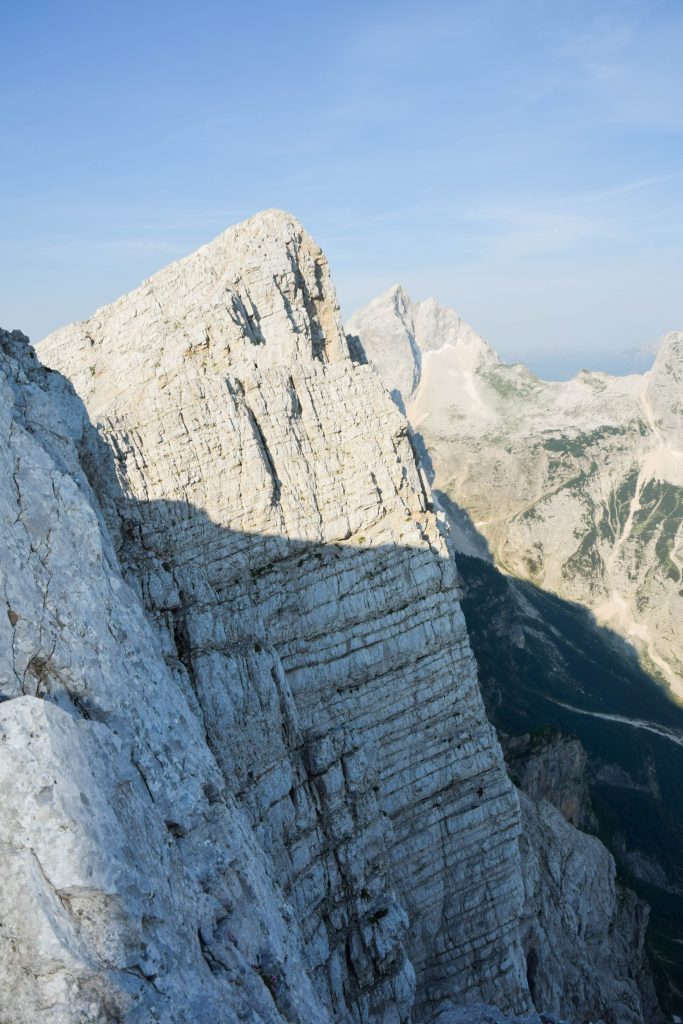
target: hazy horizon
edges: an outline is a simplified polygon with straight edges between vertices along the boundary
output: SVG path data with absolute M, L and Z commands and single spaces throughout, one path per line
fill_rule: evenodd
M 6 49 L 22 57 L 3 79 L 0 101 L 7 154 L 0 172 L 0 325 L 21 329 L 36 341 L 66 322 L 86 317 L 174 259 L 190 252 L 239 220 L 274 205 L 297 216 L 327 252 L 345 317 L 398 280 L 416 300 L 431 295 L 456 310 L 509 361 L 525 361 L 544 376 L 567 375 L 585 366 L 612 371 L 646 368 L 649 357 L 632 354 L 670 330 L 683 329 L 683 70 L 679 59 L 683 6 L 673 0 L 588 2 L 562 7 L 536 0 L 373 4 L 348 3 L 343 12 L 306 2 L 285 8 L 270 1 L 248 9 L 209 1 L 195 9 L 154 0 L 140 8 L 124 1 L 114 9 L 83 4 L 8 6 L 0 16 Z

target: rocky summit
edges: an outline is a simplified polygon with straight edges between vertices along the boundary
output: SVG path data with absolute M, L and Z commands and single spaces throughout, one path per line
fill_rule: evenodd
M 0 858 L 0 1021 L 5 1024 L 180 1024 L 383 1022 L 596 1021 L 633 1024 L 660 1020 L 643 950 L 648 908 L 619 885 L 612 857 L 596 838 L 580 833 L 537 788 L 520 795 L 510 780 L 496 734 L 486 718 L 463 612 L 452 534 L 417 463 L 409 424 L 358 347 L 344 335 L 325 256 L 294 217 L 271 210 L 230 230 L 91 317 L 49 336 L 35 353 L 21 333 L 0 333 L 1 583 L 5 612 L 0 619 Z M 496 366 L 495 358 L 467 328 L 448 319 L 474 366 Z M 517 762 L 519 784 L 535 776 Z

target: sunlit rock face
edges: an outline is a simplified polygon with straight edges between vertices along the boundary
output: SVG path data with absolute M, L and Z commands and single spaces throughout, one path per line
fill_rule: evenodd
M 522 365 L 507 366 L 452 310 L 442 309 L 432 301 L 412 304 L 402 289 L 395 287 L 356 313 L 347 325 L 418 432 L 431 460 L 432 485 L 452 512 L 460 549 L 469 554 L 492 555 L 499 566 L 548 590 L 591 607 L 598 620 L 634 644 L 651 671 L 683 698 L 683 333 L 671 333 L 664 339 L 651 372 L 623 377 L 584 371 L 568 382 L 543 382 Z
M 133 609 L 124 641 L 157 667 L 134 676 L 117 630 L 109 633 L 124 691 L 88 676 L 83 687 L 110 693 L 112 711 L 97 711 L 97 728 L 111 728 L 109 714 L 133 721 L 156 746 L 133 770 L 141 801 L 158 808 L 166 861 L 153 857 L 159 890 L 183 893 L 185 918 L 140 901 L 142 941 L 158 950 L 158 962 L 125 976 L 154 999 L 161 1017 L 198 992 L 186 981 L 183 995 L 157 930 L 176 927 L 175 953 L 186 957 L 215 1001 L 233 997 L 237 960 L 273 1014 L 325 1015 L 341 1020 L 422 1020 L 446 998 L 484 1002 L 515 1011 L 531 1010 L 519 929 L 522 889 L 518 849 L 518 806 L 493 732 L 485 719 L 460 606 L 456 572 L 434 515 L 428 509 L 404 421 L 370 367 L 353 363 L 345 340 L 324 255 L 294 219 L 271 211 L 231 230 L 189 258 L 170 266 L 120 301 L 45 340 L 40 358 L 70 377 L 100 433 L 78 442 L 78 453 L 103 514 L 92 513 L 99 535 L 107 524 L 124 580 L 116 583 Z M 249 831 L 249 844 L 222 836 L 230 815 Z M 259 922 L 241 885 L 279 926 Z M 190 786 L 167 785 L 167 760 Z M 173 725 L 147 721 L 146 702 Z M 104 926 L 106 910 L 90 910 L 94 931 Z M 128 840 L 134 852 L 142 834 L 136 827 Z M 132 882 L 121 896 L 124 918 Z
M 0 621 L 0 785 L 0 859 L 3 877 L 0 899 L 0 1020 L 11 1022 L 167 1022 L 282 1019 L 262 978 L 276 977 L 278 1004 L 312 1021 L 330 1018 L 313 989 L 292 915 L 244 809 L 239 806 L 206 742 L 205 729 L 183 667 L 169 653 L 169 640 L 148 616 L 137 594 L 126 582 L 84 467 L 91 473 L 99 446 L 81 403 L 63 377 L 41 367 L 23 335 L 0 333 L 0 414 L 2 418 L 0 568 L 4 608 Z

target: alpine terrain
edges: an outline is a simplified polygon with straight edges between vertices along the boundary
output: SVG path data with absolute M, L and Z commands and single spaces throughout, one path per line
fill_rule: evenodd
M 483 539 L 500 569 L 592 609 L 598 622 L 617 632 L 637 648 L 645 665 L 683 700 L 683 333 L 671 333 L 663 340 L 651 371 L 620 378 L 584 370 L 568 382 L 541 381 L 522 364 L 508 365 L 454 311 L 439 306 L 433 299 L 414 304 L 398 285 L 352 316 L 346 331 L 359 338 L 368 357 L 425 443 L 434 471 L 433 485 L 464 511 L 475 528 L 461 546 L 470 553 L 483 552 Z
M 683 333 L 667 335 L 648 374 L 620 377 L 584 371 L 568 382 L 543 382 L 523 365 L 505 365 L 487 343 L 453 311 L 430 300 L 415 304 L 396 286 L 353 315 L 346 327 L 351 341 L 377 369 L 398 406 L 407 411 L 423 472 L 432 484 L 435 507 L 447 516 L 465 591 L 464 608 L 489 715 L 502 734 L 534 734 L 549 726 L 580 738 L 589 758 L 586 766 L 595 818 L 583 817 L 583 827 L 596 829 L 616 856 L 620 872 L 653 906 L 650 940 L 668 991 L 679 1007 L 683 982 L 683 806 L 680 784 L 683 774 Z
M 346 341 L 324 254 L 293 216 L 270 210 L 232 229 L 105 308 L 45 339 L 36 353 L 20 332 L 0 333 L 0 584 L 4 609 L 0 622 L 0 1021 L 4 1024 L 260 1024 L 550 1022 L 630 1024 L 662 1021 L 647 955 L 648 906 L 617 873 L 614 857 L 594 834 L 583 750 L 562 735 L 527 735 L 525 718 L 504 738 L 507 763 L 480 693 L 448 517 L 436 506 L 407 421 L 357 343 Z M 664 364 L 648 381 L 623 384 L 643 431 L 624 420 L 616 384 L 578 381 L 574 401 L 609 411 L 615 474 L 631 457 L 637 478 L 621 504 L 611 498 L 596 587 L 617 588 L 633 622 L 647 632 L 649 652 L 675 675 L 675 659 L 652 637 L 675 623 L 674 574 L 680 570 L 673 511 L 676 410 L 667 381 L 678 350 L 673 340 Z M 523 495 L 537 443 L 504 428 L 511 451 L 485 480 L 491 420 L 510 408 L 507 381 L 518 381 L 543 408 L 545 387 L 521 370 L 505 370 L 477 337 L 463 328 L 468 364 L 454 356 L 453 371 L 471 383 L 457 414 L 453 454 L 475 444 L 482 464 L 471 469 L 472 492 L 501 514 L 489 537 L 509 561 L 502 494 L 523 538 L 531 527 L 499 478 L 509 471 L 513 493 Z M 598 486 L 610 487 L 612 469 L 557 432 L 540 470 L 538 508 L 598 509 Z M 488 599 L 470 634 L 513 662 L 525 629 Z M 416 383 L 429 381 L 412 330 L 405 330 L 409 373 L 399 386 L 409 407 Z M 479 380 L 498 398 L 489 416 L 477 391 Z M 557 559 L 541 571 L 560 580 L 565 562 Z M 577 564 L 573 585 L 590 588 L 587 572 Z M 488 693 L 502 681 L 483 666 Z M 650 576 L 650 552 L 667 552 Z M 623 581 L 641 553 L 631 591 Z

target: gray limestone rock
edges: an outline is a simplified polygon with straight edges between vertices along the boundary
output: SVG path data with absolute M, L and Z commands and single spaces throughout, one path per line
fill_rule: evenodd
M 261 976 L 264 961 L 277 964 L 277 999 L 293 1019 L 330 1020 L 311 984 L 302 936 L 244 810 L 238 805 L 209 749 L 194 700 L 189 700 L 178 669 L 166 656 L 164 638 L 122 576 L 101 512 L 82 467 L 86 448 L 94 439 L 81 403 L 61 376 L 41 367 L 22 335 L 0 333 L 0 391 L 2 486 L 0 493 L 0 585 L 2 589 L 0 707 L 0 844 L 3 881 L 0 899 L 0 1020 L 5 1024 L 96 1024 L 234 1020 L 275 1021 L 282 1017 Z
M 24 779 L 20 805 L 30 808 L 68 788 L 64 804 L 26 815 L 18 831 L 13 809 L 1 823 L 15 865 L 17 886 L 34 893 L 34 858 L 47 882 L 34 912 L 43 918 L 7 950 L 5 992 L 25 963 L 44 964 L 49 933 L 62 950 L 7 1011 L 13 1021 L 146 1020 L 318 1019 L 399 1021 L 426 1016 L 446 998 L 530 1009 L 519 927 L 522 890 L 518 848 L 518 804 L 482 705 L 459 601 L 457 575 L 417 472 L 405 424 L 372 370 L 350 359 L 323 254 L 292 218 L 272 211 L 234 229 L 85 322 L 59 332 L 41 347 L 41 357 L 70 376 L 98 429 L 94 432 L 72 390 L 58 375 L 37 367 L 30 353 L 4 360 L 9 461 L 3 556 L 8 601 L 6 701 L 0 707 L 16 733 L 8 770 Z M 27 742 L 32 730 L 48 738 L 44 750 Z
M 537 803 L 520 792 L 523 828 L 520 842 L 525 890 L 523 933 L 529 984 L 535 1004 L 569 1021 L 600 1020 L 608 1024 L 639 1024 L 642 1020 L 663 1021 L 654 996 L 644 945 L 649 908 L 632 893 L 617 883 L 613 857 L 597 839 L 573 828 L 556 808 L 544 799 Z
M 539 735 L 500 736 L 510 775 L 516 785 L 535 801 L 546 800 L 558 809 L 567 821 L 582 831 L 588 832 L 595 831 L 597 824 L 592 808 L 587 778 L 587 757 L 584 749 L 578 739 L 549 730 Z

